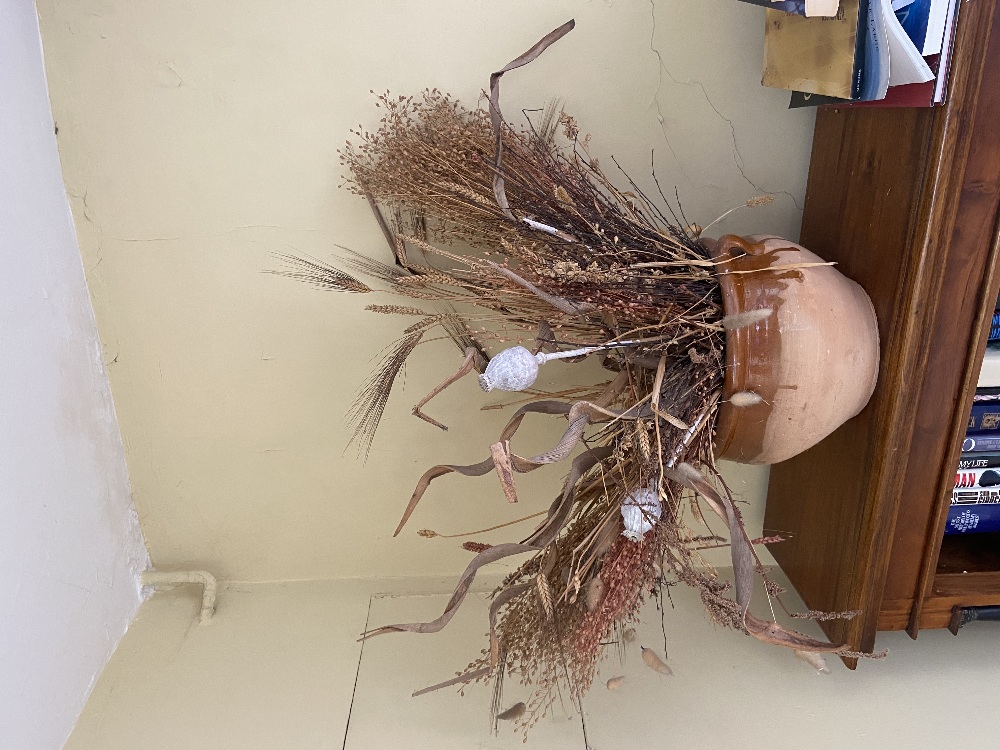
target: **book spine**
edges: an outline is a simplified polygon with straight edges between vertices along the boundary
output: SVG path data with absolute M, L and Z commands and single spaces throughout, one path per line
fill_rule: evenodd
M 958 468 L 959 471 L 968 470 L 973 470 L 1000 467 L 1000 453 L 985 453 L 979 454 L 973 453 L 971 454 L 963 454 L 960 458 Z
M 992 468 L 983 468 L 981 469 L 973 469 L 959 470 L 956 474 L 955 489 L 1000 488 L 1000 471 Z
M 950 506 L 945 531 L 946 535 L 965 533 L 984 533 L 1000 531 L 1000 499 L 998 502 L 988 503 L 954 503 Z M 999 498 L 1000 493 L 996 493 Z
M 974 434 L 966 434 L 962 446 L 962 452 L 968 453 L 973 452 L 1000 452 L 1000 434 L 996 433 L 976 433 Z
M 860 0 L 858 14 L 855 48 L 854 68 L 851 95 L 851 100 L 861 100 L 863 95 L 867 49 L 869 5 L 870 0 Z
M 987 432 L 1000 430 L 1000 401 L 984 401 L 974 403 L 970 415 L 969 421 L 967 427 L 967 431 L 972 432 Z

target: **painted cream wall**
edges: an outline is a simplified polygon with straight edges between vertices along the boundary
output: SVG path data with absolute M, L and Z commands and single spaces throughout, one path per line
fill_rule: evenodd
M 352 126 L 377 122 L 370 89 L 409 93 L 434 85 L 474 103 L 491 72 L 572 15 L 578 28 L 534 64 L 505 78 L 504 107 L 509 116 L 558 96 L 593 137 L 599 155 L 613 155 L 648 189 L 651 154 L 661 181 L 678 187 L 688 218 L 703 223 L 763 190 L 777 194 L 773 205 L 729 219 L 719 231 L 797 233 L 812 131 L 812 112 L 786 110 L 787 95 L 759 86 L 763 21 L 760 9 L 732 0 L 674 0 L 646 3 L 453 0 L 344 2 L 39 0 L 50 86 L 65 174 L 122 429 L 141 521 L 156 565 L 205 567 L 228 579 L 257 580 L 456 573 L 468 556 L 454 544 L 415 536 L 420 527 L 445 532 L 479 528 L 544 508 L 566 471 L 558 466 L 521 479 L 523 507 L 508 507 L 492 480 L 443 479 L 430 491 L 407 534 L 394 541 L 389 536 L 419 474 L 432 463 L 481 461 L 507 413 L 476 411 L 489 402 L 470 379 L 436 401 L 432 412 L 452 427 L 447 435 L 409 416 L 409 405 L 457 365 L 458 353 L 447 344 L 422 347 L 406 372 L 405 389 L 395 395 L 366 464 L 345 453 L 344 414 L 380 351 L 398 336 L 402 323 L 361 312 L 373 299 L 324 293 L 262 271 L 278 267 L 273 254 L 292 251 L 330 260 L 338 245 L 384 256 L 382 240 L 364 202 L 342 190 L 336 151 Z M 766 470 L 729 468 L 726 475 L 747 500 L 750 523 L 760 526 Z M 552 440 L 560 426 L 538 422 L 516 448 L 527 452 Z M 567 371 L 554 365 L 546 375 L 554 385 Z
M 149 562 L 130 495 L 124 455 L 57 155 L 53 122 L 48 103 L 37 19 L 31 0 L 0 2 L 0 255 L 0 342 L 0 519 L 0 746 L 6 750 L 58 750 L 66 740 L 98 676 L 140 605 L 137 575 Z

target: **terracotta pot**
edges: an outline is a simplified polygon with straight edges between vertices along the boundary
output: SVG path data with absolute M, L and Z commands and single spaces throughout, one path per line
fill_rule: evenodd
M 716 426 L 716 457 L 752 464 L 769 464 L 783 461 L 810 448 L 864 408 L 876 385 L 879 362 L 879 338 L 873 305 L 863 289 L 831 266 L 781 269 L 792 264 L 823 262 L 820 258 L 797 244 L 772 236 L 752 236 L 747 239 L 727 234 L 718 240 L 715 252 L 716 259 L 733 258 L 717 267 L 727 316 L 748 310 L 769 309 L 774 312 L 760 321 L 727 332 L 725 384 Z M 739 407 L 730 402 L 732 395 L 745 391 L 760 397 L 757 403 Z

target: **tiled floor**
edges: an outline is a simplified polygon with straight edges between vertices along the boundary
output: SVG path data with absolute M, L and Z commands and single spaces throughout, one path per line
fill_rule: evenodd
M 900 633 L 884 635 L 878 645 L 891 651 L 887 660 L 864 662 L 852 673 L 837 660 L 829 660 L 830 674 L 818 674 L 787 650 L 768 647 L 744 636 L 712 626 L 692 591 L 673 589 L 674 608 L 665 611 L 664 622 L 673 677 L 654 673 L 640 661 L 640 644 L 662 650 L 664 638 L 658 611 L 651 604 L 623 663 L 609 657 L 585 702 L 583 722 L 563 712 L 539 725 L 529 738 L 529 747 L 585 749 L 583 730 L 591 750 L 627 748 L 869 748 L 881 750 L 912 748 L 956 748 L 986 741 L 989 747 L 1000 711 L 995 708 L 1000 682 L 1000 663 L 995 658 L 998 627 L 981 623 L 967 626 L 957 638 L 944 631 L 923 633 L 917 643 Z M 477 600 L 447 630 L 435 635 L 392 634 L 369 641 L 364 651 L 346 746 L 349 750 L 368 750 L 385 744 L 404 747 L 422 737 L 434 748 L 513 748 L 521 742 L 507 724 L 496 738 L 488 735 L 489 689 L 480 685 L 461 697 L 449 690 L 409 699 L 410 691 L 448 677 L 465 665 L 484 644 L 486 608 Z M 374 598 L 371 613 L 372 624 L 436 617 L 448 597 Z M 505 706 L 527 698 L 527 692 L 509 681 L 505 687 Z M 623 686 L 612 692 L 603 685 L 609 677 L 625 675 Z M 801 628 L 819 634 L 819 629 L 806 621 Z
M 414 579 L 377 582 L 349 581 L 225 586 L 220 594 L 218 612 L 208 626 L 197 625 L 197 598 L 185 592 L 159 594 L 146 604 L 99 681 L 66 750 L 278 750 L 416 748 L 511 748 L 523 745 L 506 723 L 497 737 L 489 732 L 490 689 L 475 685 L 462 696 L 452 688 L 412 699 L 412 691 L 449 677 L 465 667 L 486 643 L 486 598 L 472 595 L 447 629 L 434 635 L 390 634 L 357 644 L 356 635 L 369 625 L 434 618 L 443 608 L 449 581 Z M 855 673 L 830 660 L 831 675 L 817 674 L 791 653 L 712 626 L 693 592 L 675 589 L 664 622 L 673 677 L 651 672 L 639 659 L 638 645 L 664 648 L 659 613 L 651 606 L 623 663 L 609 658 L 585 702 L 583 720 L 570 706 L 540 724 L 529 737 L 528 747 L 585 750 L 584 732 L 591 750 L 654 748 L 713 749 L 721 747 L 900 750 L 995 746 L 1000 669 L 995 649 L 1000 625 L 974 622 L 954 637 L 945 631 L 924 632 L 916 643 L 900 632 L 881 636 L 879 646 L 891 650 L 885 661 L 863 663 Z M 507 681 L 504 705 L 525 699 L 526 693 L 513 681 Z M 619 674 L 626 676 L 621 689 L 609 692 L 603 681 Z

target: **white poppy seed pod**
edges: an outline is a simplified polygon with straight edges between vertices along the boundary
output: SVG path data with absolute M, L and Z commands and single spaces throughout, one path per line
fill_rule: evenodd
M 623 536 L 632 541 L 639 542 L 647 532 L 651 530 L 661 515 L 661 506 L 656 490 L 650 487 L 633 490 L 622 503 L 621 512 L 624 523 Z
M 527 349 L 520 346 L 515 346 L 502 351 L 491 358 L 484 373 L 479 376 L 479 383 L 484 392 L 488 392 L 495 389 L 505 391 L 521 391 L 531 386 L 536 380 L 540 364 L 538 358 Z
M 527 349 L 521 346 L 512 347 L 501 351 L 490 360 L 484 373 L 478 379 L 481 387 L 485 393 L 495 389 L 515 392 L 529 388 L 537 378 L 540 365 L 550 360 L 571 358 L 581 356 L 606 349 L 632 345 L 635 341 L 622 341 L 607 344 L 602 346 L 588 347 L 566 351 L 533 354 Z

